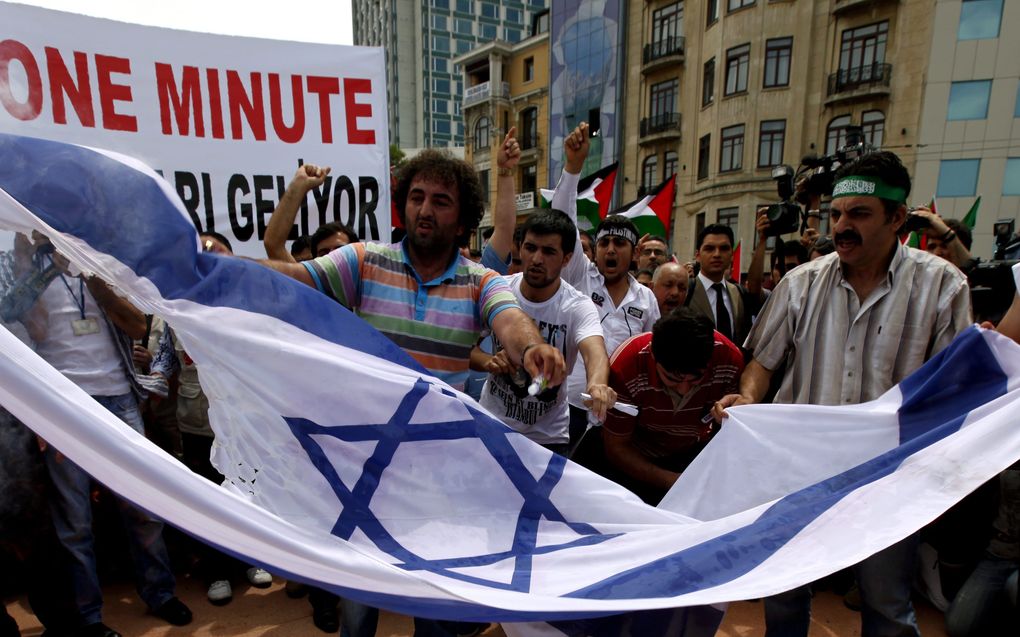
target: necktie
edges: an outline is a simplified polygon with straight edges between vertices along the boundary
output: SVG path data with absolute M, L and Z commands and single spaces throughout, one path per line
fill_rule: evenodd
M 715 284 L 711 287 L 715 290 L 716 296 L 716 330 L 728 339 L 732 341 L 733 336 L 732 331 L 731 318 L 724 301 L 724 284 L 720 282 Z

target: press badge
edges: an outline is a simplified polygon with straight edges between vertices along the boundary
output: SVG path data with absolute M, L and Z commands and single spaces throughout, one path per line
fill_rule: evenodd
M 77 336 L 81 336 L 93 334 L 98 334 L 100 330 L 98 322 L 95 318 L 82 319 L 72 320 L 73 335 Z

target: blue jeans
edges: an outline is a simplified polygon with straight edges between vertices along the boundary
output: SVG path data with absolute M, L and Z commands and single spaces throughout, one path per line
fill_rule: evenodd
M 72 587 L 82 626 L 102 621 L 102 593 L 96 570 L 90 493 L 91 477 L 50 445 L 44 454 L 53 489 L 50 506 L 57 537 L 68 554 Z M 128 502 L 114 497 L 127 534 L 128 546 L 134 564 L 137 590 L 143 601 L 152 609 L 157 608 L 174 596 L 175 583 L 162 534 L 163 524 Z M 144 428 L 134 394 L 117 396 L 93 396 L 95 400 L 140 433 Z
M 346 598 L 340 597 L 341 621 L 341 637 L 374 637 L 378 621 L 379 609 Z M 427 619 L 414 617 L 414 637 L 452 637 L 461 632 L 467 632 L 472 624 L 467 622 L 456 622 Z
M 1001 559 L 987 552 L 953 600 L 945 616 L 947 633 L 952 637 L 963 637 L 1005 634 L 1017 626 L 1018 615 L 1016 607 L 1015 587 L 1019 564 L 1014 560 Z M 1012 595 L 1008 592 L 1011 583 L 1014 588 Z
M 911 580 L 915 569 L 919 535 L 915 534 L 865 559 L 854 567 L 862 599 L 862 637 L 921 637 L 911 602 Z M 765 599 L 766 637 L 807 637 L 809 628 L 811 597 L 810 587 L 806 585 Z

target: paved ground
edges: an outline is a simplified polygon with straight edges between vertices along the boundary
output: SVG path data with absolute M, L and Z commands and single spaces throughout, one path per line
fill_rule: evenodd
M 306 599 L 291 600 L 284 595 L 282 581 L 278 580 L 268 589 L 247 588 L 236 590 L 233 603 L 222 607 L 214 607 L 206 602 L 204 588 L 195 580 L 183 579 L 179 582 L 178 595 L 194 610 L 195 620 L 190 626 L 180 628 L 172 627 L 149 615 L 129 584 L 116 584 L 107 588 L 105 614 L 105 621 L 128 637 L 183 637 L 187 635 L 210 637 L 313 637 L 323 634 L 312 625 L 310 606 Z M 813 608 L 814 615 L 810 637 L 858 637 L 860 633 L 858 614 L 844 607 L 841 598 L 829 592 L 821 592 L 816 596 Z M 764 634 L 761 602 L 739 602 L 731 606 L 717 637 L 759 637 Z M 23 598 L 7 600 L 7 609 L 18 622 L 24 637 L 38 637 L 42 630 Z M 929 605 L 919 602 L 918 609 L 921 632 L 926 637 L 945 637 L 941 614 Z M 383 612 L 377 637 L 411 636 L 412 621 L 404 616 Z M 501 637 L 505 634 L 497 625 L 483 633 L 488 637 Z

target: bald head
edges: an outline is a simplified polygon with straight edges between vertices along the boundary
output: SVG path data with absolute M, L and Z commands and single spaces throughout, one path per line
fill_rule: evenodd
M 658 301 L 660 313 L 664 316 L 674 309 L 683 305 L 687 295 L 689 282 L 689 275 L 686 267 L 680 264 L 670 262 L 660 265 L 655 271 L 652 282 L 652 289 Z

